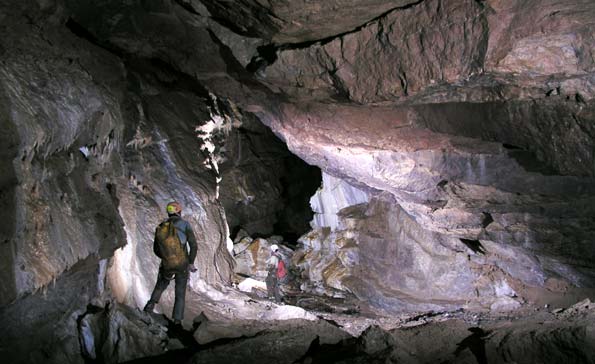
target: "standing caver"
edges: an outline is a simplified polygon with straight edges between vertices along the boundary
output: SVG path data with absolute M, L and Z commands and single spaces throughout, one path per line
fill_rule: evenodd
M 279 247 L 275 244 L 270 246 L 271 252 L 271 257 L 267 260 L 268 274 L 266 280 L 267 290 L 269 299 L 274 299 L 278 303 L 282 303 L 280 291 L 280 285 L 286 282 L 287 276 L 287 268 L 284 260 L 279 251 Z
M 167 206 L 168 219 L 162 222 L 156 229 L 153 249 L 155 254 L 161 259 L 157 280 L 155 287 L 149 300 L 144 308 L 145 312 L 152 312 L 170 281 L 175 279 L 175 301 L 172 315 L 175 324 L 180 324 L 184 314 L 185 296 L 187 284 L 189 276 L 189 272 L 195 272 L 196 269 L 193 264 L 197 253 L 197 246 L 194 234 L 190 224 L 181 217 L 182 206 L 177 202 L 171 202 Z

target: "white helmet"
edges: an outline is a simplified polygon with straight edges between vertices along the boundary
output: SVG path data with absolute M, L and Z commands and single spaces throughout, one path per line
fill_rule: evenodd
M 275 252 L 279 249 L 278 245 L 274 244 L 270 246 L 270 249 L 274 252 Z

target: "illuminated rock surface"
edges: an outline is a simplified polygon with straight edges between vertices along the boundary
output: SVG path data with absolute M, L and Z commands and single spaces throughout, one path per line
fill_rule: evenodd
M 593 362 L 593 315 L 588 303 L 563 315 L 533 311 L 546 304 L 565 307 L 594 293 L 595 265 L 595 4 L 592 0 L 250 1 L 204 0 L 149 1 L 27 0 L 0 4 L 0 159 L 2 164 L 0 203 L 0 325 L 0 358 L 12 363 L 78 363 L 86 361 L 121 362 L 156 355 L 181 355 L 196 362 L 221 362 L 227 353 L 250 363 L 249 347 L 272 353 L 271 362 L 375 362 L 482 362 L 484 353 L 491 361 L 542 362 Z M 159 262 L 152 252 L 153 227 L 164 218 L 164 206 L 173 199 L 181 202 L 198 238 L 197 272 L 190 279 L 184 328 L 200 323 L 197 331 L 169 333 L 167 320 L 136 311 L 144 305 L 155 281 Z M 263 282 L 271 237 L 281 235 L 278 241 L 295 248 L 287 306 L 276 306 L 234 286 L 247 277 Z M 413 327 L 425 316 L 429 310 L 449 312 L 449 320 Z M 173 297 L 172 289 L 167 291 L 156 311 L 170 314 Z M 510 324 L 500 313 L 515 309 L 526 319 Z M 479 324 L 470 311 L 490 311 Z M 388 317 L 402 321 L 376 330 Z M 340 329 L 317 320 L 318 316 L 339 324 Z M 280 359 L 275 354 L 287 350 L 292 353 Z

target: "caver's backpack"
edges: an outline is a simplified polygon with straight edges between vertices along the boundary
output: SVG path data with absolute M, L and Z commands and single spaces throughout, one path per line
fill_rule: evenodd
M 281 255 L 277 254 L 278 261 L 276 275 L 278 279 L 282 279 L 286 277 L 287 275 L 287 265 L 284 259 Z
M 155 234 L 154 245 L 155 251 L 162 260 L 162 266 L 165 271 L 182 271 L 188 268 L 188 256 L 185 247 L 181 242 L 178 235 L 177 230 L 172 219 L 168 219 L 160 224 L 156 229 Z

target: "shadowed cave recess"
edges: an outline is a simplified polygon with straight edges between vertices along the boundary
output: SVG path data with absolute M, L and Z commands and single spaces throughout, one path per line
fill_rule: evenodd
M 4 363 L 552 363 L 595 363 L 595 10 L 593 0 L 312 0 L 308 1 L 206 0 L 11 0 L 0 2 L 0 222 L 0 360 Z M 175 292 L 170 286 L 152 314 L 141 311 L 153 290 L 160 262 L 153 252 L 154 230 L 172 199 L 180 202 L 198 240 L 197 271 L 189 276 L 183 325 L 170 321 Z M 283 303 L 268 300 L 265 281 L 271 244 L 277 244 L 289 268 L 289 281 L 282 285 Z

